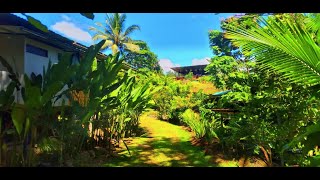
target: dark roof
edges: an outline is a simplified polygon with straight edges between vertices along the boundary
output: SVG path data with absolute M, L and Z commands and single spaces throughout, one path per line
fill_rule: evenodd
M 26 20 L 15 15 L 8 13 L 0 13 L 0 25 L 4 25 L 21 27 L 23 29 L 20 29 L 26 33 L 22 34 L 25 35 L 30 38 L 33 39 L 37 40 L 49 45 L 64 50 L 62 51 L 71 52 L 79 52 L 83 53 L 89 48 L 84 45 L 76 42 L 58 34 L 50 30 L 48 32 L 44 32 L 34 26 Z M 99 52 L 97 58 L 100 59 L 105 59 L 107 56 L 103 53 Z M 129 68 L 135 69 L 124 61 L 124 68 L 128 69 Z
M 204 70 L 207 65 L 195 65 L 193 66 L 174 67 L 170 68 L 176 72 L 184 74 L 190 73 L 188 72 L 192 71 L 195 75 L 197 71 L 198 72 L 202 74 L 205 74 L 205 71 Z
M 193 66 L 189 66 L 175 67 L 170 68 L 174 70 L 187 69 L 193 69 L 200 68 L 204 68 L 208 65 L 195 65 Z

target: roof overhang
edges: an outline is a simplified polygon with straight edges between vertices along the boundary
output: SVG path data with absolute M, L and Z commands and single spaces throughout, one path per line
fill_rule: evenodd
M 178 73 L 186 73 L 191 71 L 194 72 L 201 72 L 205 73 L 205 71 L 204 70 L 207 65 L 197 65 L 193 66 L 188 66 L 176 67 L 172 67 L 171 69 Z
M 43 43 L 62 50 L 66 52 L 76 52 L 81 54 L 86 52 L 88 48 L 86 46 L 64 37 L 54 32 L 49 30 L 49 32 L 44 32 L 38 29 L 32 25 L 27 21 L 19 17 L 12 14 L 0 14 L 0 34 L 18 35 L 22 35 L 26 37 Z M 105 60 L 108 56 L 103 53 L 99 52 L 96 58 L 100 60 Z M 137 69 L 125 62 L 123 64 L 123 68 L 127 70 L 130 69 L 136 70 Z

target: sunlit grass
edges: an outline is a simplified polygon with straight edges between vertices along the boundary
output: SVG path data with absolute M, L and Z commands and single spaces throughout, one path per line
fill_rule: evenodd
M 194 166 L 211 167 L 215 165 L 211 162 L 210 163 L 211 156 L 206 156 L 203 151 L 198 147 L 191 145 L 190 141 L 191 137 L 191 133 L 186 131 L 179 126 L 175 125 L 149 117 L 150 113 L 145 113 L 141 118 L 141 126 L 147 130 L 147 135 L 144 137 L 133 138 L 128 144 L 131 153 L 131 157 L 123 146 L 119 152 L 120 157 L 113 158 L 104 165 L 107 166 L 168 166 L 172 167 L 177 166 Z
M 203 93 L 208 94 L 212 94 L 216 92 L 221 91 L 215 87 L 212 83 L 208 82 L 191 81 L 189 82 L 187 82 L 191 84 L 191 92 L 197 92 L 201 90 L 202 88 L 203 92 Z
M 229 161 L 227 162 L 222 162 L 218 164 L 218 167 L 239 167 L 238 162 L 234 161 Z

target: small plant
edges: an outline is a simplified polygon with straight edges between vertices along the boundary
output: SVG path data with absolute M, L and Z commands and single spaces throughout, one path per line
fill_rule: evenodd
M 204 137 L 206 132 L 205 124 L 201 121 L 200 120 L 200 116 L 196 113 L 191 110 L 192 109 L 188 109 L 183 113 L 182 113 L 181 117 L 183 122 L 187 124 L 195 133 L 197 138 L 200 139 Z
M 193 78 L 193 72 L 191 70 L 186 76 L 185 74 L 185 79 L 192 80 Z

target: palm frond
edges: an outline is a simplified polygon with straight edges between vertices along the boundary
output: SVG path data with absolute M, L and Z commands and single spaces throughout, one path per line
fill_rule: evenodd
M 121 14 L 120 17 L 119 22 L 120 28 L 120 32 L 124 32 L 123 31 L 125 27 L 125 21 L 127 17 L 126 14 Z
M 114 43 L 111 47 L 112 53 L 115 54 L 118 52 L 119 52 L 119 47 L 115 44 Z
M 140 30 L 140 27 L 137 25 L 132 25 L 128 27 L 124 33 L 124 36 L 128 36 L 129 35 L 136 30 Z
M 106 14 L 106 22 L 105 20 L 107 27 L 106 25 L 106 30 L 109 32 L 111 32 L 111 34 L 116 34 L 116 27 L 115 23 L 114 16 L 109 16 L 109 14 Z
M 261 17 L 258 22 L 259 26 L 254 26 L 250 29 L 246 29 L 245 27 L 239 27 L 235 29 L 227 29 L 225 37 L 229 39 L 237 46 L 241 47 L 244 52 L 252 52 L 258 62 L 259 63 L 266 68 L 272 68 L 283 73 L 285 77 L 286 77 L 293 82 L 301 83 L 307 85 L 313 85 L 320 84 L 320 49 L 313 40 L 310 34 L 304 26 L 289 18 L 284 19 L 286 20 L 270 19 L 266 20 Z
M 314 31 L 318 31 L 320 28 L 320 14 L 318 13 L 312 13 L 307 16 L 309 17 L 305 19 L 305 22 L 307 26 L 307 28 L 312 29 Z
M 102 40 L 109 38 L 105 35 L 101 34 L 96 34 L 91 38 L 95 41 Z
M 120 51 L 127 50 L 135 52 L 137 52 L 140 50 L 139 46 L 134 44 L 134 42 L 127 36 L 130 34 L 135 30 L 139 29 L 141 28 L 137 25 L 133 25 L 128 28 L 125 32 L 123 32 L 124 28 L 124 23 L 126 19 L 126 14 L 113 13 L 115 14 L 106 14 L 106 19 L 105 24 L 105 28 L 102 23 L 96 23 L 96 27 L 90 27 L 89 29 L 96 32 L 97 33 L 93 36 L 93 40 L 103 39 L 108 41 L 102 46 L 102 49 L 111 48 L 113 54 L 118 52 Z
M 101 50 L 104 50 L 112 46 L 113 44 L 114 43 L 110 40 L 106 40 L 102 47 L 101 46 Z
M 120 14 L 118 13 L 114 13 L 113 16 L 112 22 L 112 26 L 114 30 L 115 35 L 116 34 L 120 34 L 121 27 L 120 20 Z
M 308 16 L 305 20 L 304 22 L 305 22 L 308 29 L 311 30 L 312 33 L 314 33 L 314 38 L 318 45 L 320 42 L 320 30 L 319 32 L 320 26 L 320 14 L 318 13 L 310 13 L 312 14 L 308 14 Z
M 105 28 L 103 24 L 100 22 L 96 22 L 95 25 L 101 27 L 101 28 Z
M 102 35 L 107 37 L 111 37 L 112 36 L 112 32 L 111 34 L 106 31 L 104 32 L 99 29 L 95 27 L 89 27 L 90 32 L 91 31 L 95 31 L 97 33 L 94 35 Z
M 122 43 L 125 45 L 125 49 L 126 49 L 133 52 L 139 52 L 140 51 L 140 47 L 138 45 L 131 43 Z

